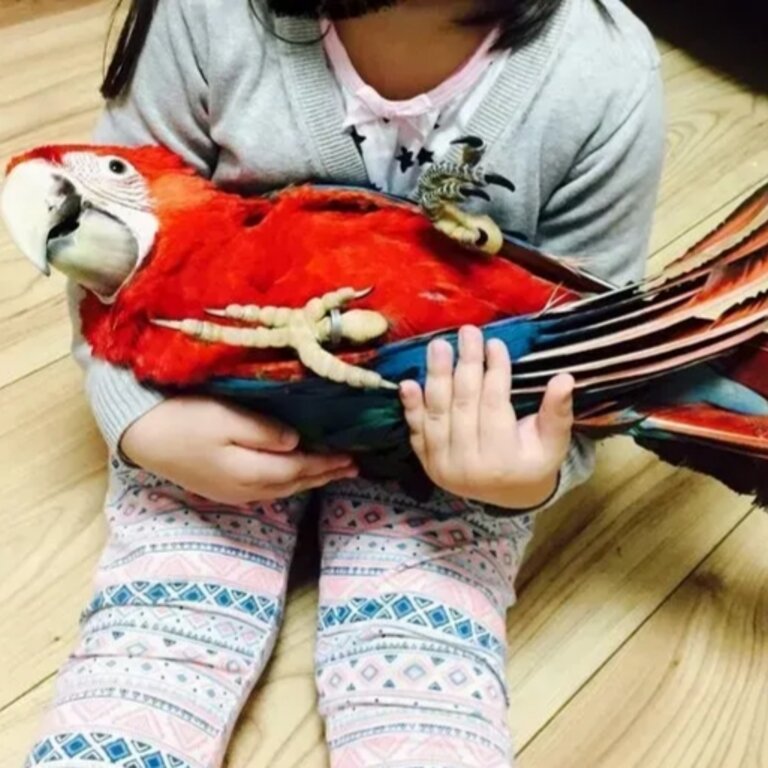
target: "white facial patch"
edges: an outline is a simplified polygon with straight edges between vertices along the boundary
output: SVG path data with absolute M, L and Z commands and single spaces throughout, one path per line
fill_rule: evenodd
M 76 151 L 65 154 L 61 165 L 71 180 L 75 183 L 87 204 L 106 212 L 125 224 L 131 231 L 138 245 L 138 259 L 133 274 L 143 262 L 151 249 L 158 231 L 158 221 L 154 214 L 149 191 L 143 178 L 128 161 L 116 155 L 102 156 L 87 152 Z

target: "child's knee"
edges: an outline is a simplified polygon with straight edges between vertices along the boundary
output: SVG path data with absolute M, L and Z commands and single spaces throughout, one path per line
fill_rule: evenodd
M 481 627 L 453 623 L 459 617 L 448 615 L 447 623 L 437 611 L 422 623 L 376 619 L 372 600 L 363 610 L 372 616 L 349 621 L 349 608 L 322 609 L 316 656 L 316 676 L 321 714 L 325 717 L 330 751 L 347 752 L 364 744 L 367 750 L 389 738 L 395 744 L 401 736 L 414 749 L 435 749 L 431 735 L 444 744 L 451 744 L 452 757 L 466 752 L 462 762 L 445 762 L 450 766 L 509 766 L 511 746 L 506 719 L 507 707 L 503 640 L 488 636 Z
M 331 659 L 324 658 L 317 672 L 320 711 L 324 721 L 332 768 L 345 766 L 381 768 L 395 764 L 404 768 L 421 768 L 425 765 L 444 765 L 453 768 L 509 768 L 512 761 L 512 744 L 506 720 L 505 692 L 497 674 L 478 658 L 458 654 L 454 648 L 404 637 L 397 640 L 370 641 L 368 652 L 361 646 Z

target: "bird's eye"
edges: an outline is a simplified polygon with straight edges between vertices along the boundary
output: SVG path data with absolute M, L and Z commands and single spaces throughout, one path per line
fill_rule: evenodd
M 109 170 L 113 173 L 117 175 L 123 175 L 127 172 L 128 168 L 127 164 L 121 160 L 117 159 L 112 159 L 109 163 Z

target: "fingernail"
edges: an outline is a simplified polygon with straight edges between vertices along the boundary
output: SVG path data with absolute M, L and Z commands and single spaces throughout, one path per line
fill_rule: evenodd
M 488 352 L 495 350 L 502 354 L 507 351 L 507 348 L 503 341 L 497 338 L 493 338 L 488 340 L 485 346 Z
M 292 446 L 298 444 L 299 440 L 299 436 L 293 429 L 287 428 L 282 429 L 279 440 L 280 439 L 281 444 L 287 446 Z
M 351 470 L 341 471 L 337 471 L 333 473 L 329 476 L 330 481 L 340 481 L 346 479 L 353 479 L 358 476 L 358 472 L 355 468 Z
M 448 366 L 453 357 L 453 348 L 451 344 L 444 340 L 437 340 L 430 343 L 428 350 L 428 363 L 433 366 Z

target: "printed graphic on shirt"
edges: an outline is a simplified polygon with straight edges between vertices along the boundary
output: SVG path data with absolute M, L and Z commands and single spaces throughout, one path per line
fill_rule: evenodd
M 422 147 L 419 152 L 417 156 L 417 161 L 420 166 L 430 163 L 434 162 L 434 153 L 430 151 L 425 147 Z

